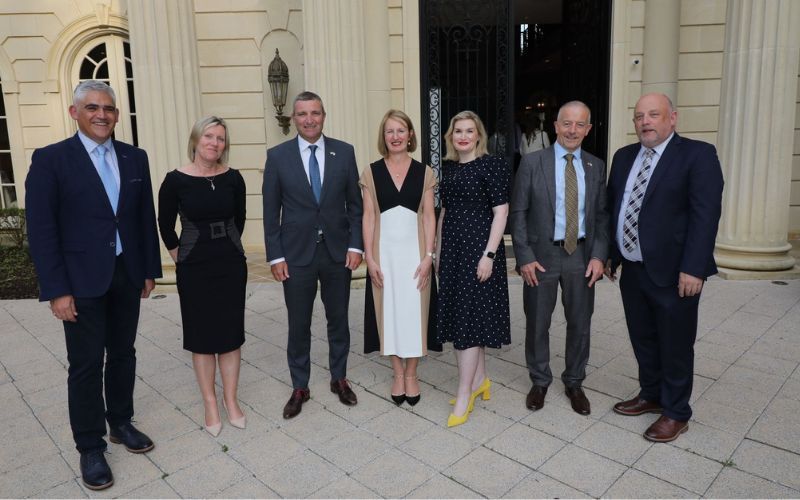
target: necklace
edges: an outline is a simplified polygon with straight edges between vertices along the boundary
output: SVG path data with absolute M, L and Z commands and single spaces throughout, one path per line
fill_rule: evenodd
M 215 190 L 214 179 L 216 176 L 215 174 L 214 176 L 208 177 L 203 177 L 204 179 L 209 180 L 212 191 L 214 191 Z

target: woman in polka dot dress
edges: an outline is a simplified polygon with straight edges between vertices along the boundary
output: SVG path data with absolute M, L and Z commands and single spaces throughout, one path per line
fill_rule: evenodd
M 509 169 L 502 159 L 487 155 L 487 135 L 480 119 L 473 111 L 462 111 L 453 117 L 446 135 L 447 153 L 442 172 L 441 195 L 442 207 L 439 221 L 438 268 L 440 287 L 437 322 L 439 341 L 454 343 L 459 370 L 459 387 L 453 410 L 448 419 L 448 427 L 465 423 L 478 395 L 489 400 L 491 383 L 485 371 L 485 347 L 497 348 L 510 343 L 509 303 L 505 255 L 502 239 L 508 213 Z

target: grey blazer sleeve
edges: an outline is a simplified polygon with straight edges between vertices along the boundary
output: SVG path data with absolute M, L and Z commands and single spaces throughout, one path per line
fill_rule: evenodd
M 528 212 L 531 208 L 531 187 L 533 172 L 535 154 L 528 154 L 523 157 L 515 179 L 510 208 L 510 216 L 511 232 L 514 252 L 518 268 L 537 260 L 534 249 L 534 242 L 529 241 Z

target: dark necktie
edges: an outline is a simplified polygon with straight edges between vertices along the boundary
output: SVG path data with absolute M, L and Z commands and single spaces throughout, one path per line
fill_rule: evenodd
M 652 159 L 655 153 L 654 149 L 648 148 L 644 154 L 641 168 L 635 180 L 625 212 L 625 217 L 623 227 L 623 246 L 630 253 L 638 247 L 638 220 L 651 170 Z
M 577 249 L 578 231 L 578 188 L 576 171 L 573 162 L 574 155 L 569 153 L 564 156 L 566 160 L 565 177 L 565 212 L 566 224 L 564 240 L 564 250 L 570 255 Z
M 316 150 L 318 146 L 314 145 L 310 145 L 309 148 L 311 153 L 309 160 L 309 174 L 311 187 L 316 201 L 319 204 L 321 192 L 321 180 L 319 164 L 315 154 Z

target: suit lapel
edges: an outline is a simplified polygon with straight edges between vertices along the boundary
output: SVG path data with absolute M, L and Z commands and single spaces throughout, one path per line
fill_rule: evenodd
M 597 170 L 592 159 L 588 155 L 585 151 L 581 151 L 581 160 L 584 172 L 584 201 L 585 221 L 590 219 L 589 213 L 593 204 L 595 193 L 593 189 L 595 185 L 595 178 Z
M 113 141 L 114 152 L 116 157 L 120 177 L 119 196 L 117 212 L 118 214 L 120 212 L 129 195 L 130 184 L 134 171 L 134 167 L 127 151 L 117 141 Z
M 300 151 L 299 137 L 298 135 L 292 144 L 291 151 L 289 152 L 292 164 L 291 171 L 292 175 L 296 178 L 295 184 L 299 186 L 304 186 L 302 189 L 306 192 L 307 196 L 316 203 L 308 175 L 305 170 Z
M 667 145 L 662 155 L 659 159 L 655 169 L 652 173 L 646 189 L 645 196 L 642 202 L 642 208 L 646 205 L 649 199 L 652 195 L 653 190 L 656 189 L 658 184 L 668 170 L 670 164 L 674 162 L 678 155 L 678 148 L 682 138 L 675 132 L 674 136 Z
M 322 180 L 322 183 L 320 199 L 320 205 L 322 202 L 330 188 L 329 187 L 332 183 L 334 173 L 339 164 L 336 156 L 337 152 L 332 140 L 326 137 L 325 138 L 325 157 L 324 161 L 325 165 L 324 169 L 325 173 Z
M 549 206 L 553 215 L 552 219 L 555 220 L 554 216 L 556 208 L 556 180 L 555 170 L 556 166 L 555 161 L 555 155 L 554 148 L 551 146 L 545 150 L 540 163 L 542 170 L 548 195 Z

